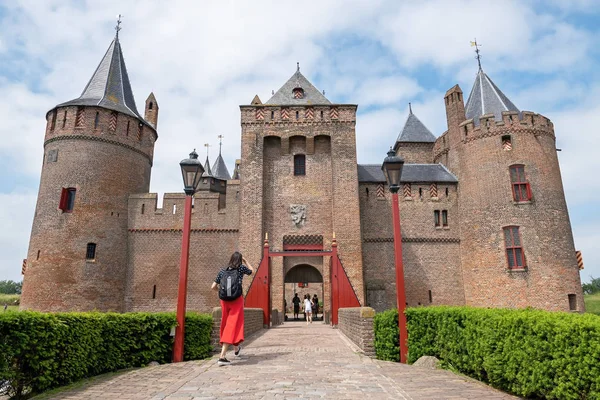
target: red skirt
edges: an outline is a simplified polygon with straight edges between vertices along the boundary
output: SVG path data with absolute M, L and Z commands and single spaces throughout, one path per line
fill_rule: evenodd
M 241 296 L 234 301 L 228 301 L 220 300 L 222 312 L 222 316 L 220 330 L 220 344 L 226 343 L 236 345 L 244 341 L 244 297 Z

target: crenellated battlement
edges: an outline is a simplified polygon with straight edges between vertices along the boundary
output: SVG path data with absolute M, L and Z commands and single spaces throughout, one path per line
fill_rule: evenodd
M 65 107 L 58 107 L 47 114 L 47 122 L 44 145 L 63 140 L 92 140 L 109 143 L 121 146 L 144 155 L 152 164 L 154 145 L 158 137 L 155 129 L 148 124 L 144 124 L 137 118 L 101 107 L 87 106 L 67 106 Z
M 554 137 L 554 127 L 552 122 L 546 117 L 540 114 L 528 111 L 517 112 L 513 111 L 502 112 L 502 121 L 496 121 L 493 113 L 484 115 L 479 118 L 479 125 L 475 125 L 474 120 L 470 119 L 463 122 L 459 125 L 462 143 L 467 143 L 481 138 L 510 133 L 515 134 L 528 132 L 537 135 L 548 135 Z
M 278 127 L 290 124 L 304 124 L 317 125 L 327 123 L 341 123 L 356 122 L 356 113 L 357 105 L 296 105 L 285 106 L 279 105 L 266 105 L 244 105 L 240 106 L 242 124 L 259 124 L 272 125 Z
M 130 194 L 128 205 L 128 230 L 181 229 L 183 224 L 183 215 L 185 207 L 186 195 L 182 193 L 165 193 L 163 197 L 162 208 L 158 208 L 158 193 Z M 237 229 L 239 217 L 239 180 L 229 180 L 227 186 L 227 195 L 207 191 L 197 192 L 194 196 L 192 214 L 192 229 Z

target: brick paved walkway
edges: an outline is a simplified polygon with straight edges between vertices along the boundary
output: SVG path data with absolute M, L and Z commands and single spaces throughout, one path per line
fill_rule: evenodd
M 290 398 L 364 399 L 371 396 L 380 399 L 508 399 L 513 397 L 490 388 L 476 381 L 442 370 L 432 370 L 370 359 L 353 351 L 353 347 L 340 332 L 320 323 L 314 323 L 309 326 L 301 322 L 289 322 L 284 325 L 264 332 L 247 341 L 242 351 L 243 358 L 234 360 L 231 366 L 217 367 L 216 359 L 148 367 L 103 378 L 82 387 L 63 392 L 50 398 L 57 399 L 222 399 L 286 399 Z

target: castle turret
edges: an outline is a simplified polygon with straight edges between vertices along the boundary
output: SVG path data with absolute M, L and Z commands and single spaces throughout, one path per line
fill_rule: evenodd
M 146 100 L 145 107 L 145 120 L 149 122 L 152 126 L 156 128 L 157 126 L 159 107 L 155 97 L 154 93 L 150 93 L 150 94 Z
M 48 311 L 81 310 L 122 311 L 123 307 L 127 262 L 128 224 L 128 198 L 130 194 L 148 192 L 154 145 L 157 135 L 155 127 L 158 107 L 153 103 L 153 124 L 146 121 L 138 113 L 117 34 L 79 98 L 58 105 L 47 113 L 47 124 L 44 141 L 44 154 L 40 185 L 28 253 L 28 267 L 25 273 L 21 308 Z
M 459 174 L 460 246 L 466 305 L 500 307 L 531 307 L 563 311 L 584 309 L 579 272 L 557 155 L 553 123 L 548 118 L 532 112 L 520 111 L 480 68 L 466 106 L 466 120 L 460 121 L 463 112 L 457 90 L 451 90 L 446 97 L 450 140 L 449 156 L 451 169 L 455 167 Z M 435 148 L 441 148 L 439 138 Z
M 426 126 L 413 114 L 411 106 L 409 102 L 409 115 L 403 128 L 396 141 L 394 148 L 396 154 L 402 156 L 406 163 L 432 163 L 432 152 L 436 138 Z

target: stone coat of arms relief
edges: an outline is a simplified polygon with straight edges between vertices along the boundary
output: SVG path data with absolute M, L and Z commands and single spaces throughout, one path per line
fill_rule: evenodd
M 299 228 L 303 226 L 304 226 L 306 218 L 306 206 L 304 205 L 303 205 L 294 204 L 290 205 L 290 212 L 292 221 L 294 225 L 295 226 Z

